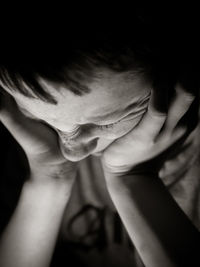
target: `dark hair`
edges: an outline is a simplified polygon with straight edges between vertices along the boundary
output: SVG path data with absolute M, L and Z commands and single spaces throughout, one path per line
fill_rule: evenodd
M 0 81 L 11 90 L 16 90 L 25 95 L 31 97 L 36 96 L 52 103 L 54 103 L 54 99 L 39 83 L 37 78 L 40 77 L 63 84 L 71 91 L 75 94 L 80 96 L 85 93 L 91 92 L 87 85 L 93 79 L 98 78 L 98 70 L 102 68 L 108 68 L 117 72 L 121 72 L 133 70 L 136 71 L 144 71 L 144 67 L 136 58 L 136 53 L 130 40 L 125 39 L 126 36 L 122 37 L 118 31 L 117 36 L 112 33 L 98 32 L 83 35 L 80 31 L 78 37 L 68 33 L 68 41 L 64 40 L 61 41 L 61 45 L 52 46 L 52 44 L 41 44 L 41 47 L 34 47 L 29 50 L 28 48 L 22 49 L 23 45 L 19 47 L 19 45 L 8 52 L 8 57 L 1 63 L 0 70 Z M 123 42 L 119 39 L 123 38 Z
M 171 17 L 163 19 L 162 14 L 158 17 L 153 12 L 151 16 L 147 13 L 136 12 L 132 17 L 125 21 L 116 22 L 116 20 L 98 24 L 92 20 L 91 25 L 79 24 L 77 28 L 64 25 L 65 32 L 50 28 L 50 36 L 46 33 L 42 39 L 38 33 L 29 32 L 29 37 L 25 32 L 18 33 L 13 39 L 18 41 L 10 47 L 6 44 L 7 47 L 1 48 L 0 76 L 0 80 L 3 86 L 7 86 L 10 90 L 16 90 L 25 95 L 31 97 L 38 97 L 45 101 L 56 104 L 55 100 L 41 85 L 38 81 L 38 76 L 54 82 L 64 84 L 70 91 L 79 96 L 90 92 L 89 82 L 100 77 L 98 75 L 98 70 L 102 68 L 107 68 L 116 72 L 133 71 L 137 73 L 141 73 L 153 82 L 158 73 L 165 72 L 169 72 L 174 74 L 177 70 L 177 63 L 181 57 L 179 51 L 181 41 L 175 42 L 173 33 L 177 30 Z M 160 32 L 161 23 L 162 27 Z

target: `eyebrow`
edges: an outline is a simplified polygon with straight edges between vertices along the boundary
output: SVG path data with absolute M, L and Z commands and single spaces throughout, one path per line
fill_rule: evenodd
M 83 123 L 85 124 L 96 124 L 94 123 L 110 124 L 115 123 L 127 117 L 128 115 L 140 112 L 138 110 L 134 112 L 132 110 L 138 106 L 142 106 L 145 102 L 149 100 L 149 95 L 148 95 L 138 103 L 131 103 L 127 106 L 123 112 L 118 110 L 113 111 L 110 113 L 109 113 L 102 115 L 90 117 L 88 121 L 86 122 Z M 32 118 L 38 120 L 43 121 L 32 114 L 25 108 L 21 106 L 21 105 L 17 103 L 19 108 L 22 112 L 23 114 L 23 111 L 27 113 L 31 117 L 27 116 L 27 117 Z M 46 122 L 46 121 L 43 122 L 47 123 L 49 126 L 53 127 Z M 55 129 L 57 128 L 52 127 Z M 115 120 L 117 121 L 112 121 Z
M 102 115 L 90 117 L 91 120 L 98 123 L 99 122 L 106 121 L 110 121 L 114 119 L 120 120 L 127 116 L 130 112 L 133 109 L 138 105 L 135 103 L 130 104 L 132 105 L 127 106 L 125 110 L 123 112 L 118 110 L 113 111 L 110 113 L 109 113 Z
M 117 113 L 116 111 L 114 112 L 100 116 L 92 117 L 90 117 L 90 120 L 95 123 L 105 122 L 106 121 L 110 121 L 116 118 L 117 118 Z
M 147 97 L 142 98 L 139 102 L 131 103 L 126 107 L 123 114 L 118 120 L 120 120 L 127 116 L 130 113 L 138 113 L 138 110 L 134 112 L 132 112 L 133 109 L 139 107 L 143 106 L 146 102 L 148 102 L 150 97 L 150 93 L 145 96 Z M 108 117 L 112 117 L 111 118 L 110 120 L 114 119 L 117 114 L 119 115 L 116 110 L 112 112 L 111 113 L 96 117 L 89 117 L 96 122 L 102 121 L 104 120 L 108 120 Z M 121 112 L 120 114 L 122 114 Z

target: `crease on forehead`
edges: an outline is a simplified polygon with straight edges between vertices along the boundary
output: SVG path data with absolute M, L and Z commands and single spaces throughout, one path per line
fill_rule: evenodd
M 131 80 L 130 77 L 125 81 L 122 75 L 112 75 L 108 74 L 100 83 L 91 83 L 90 86 L 92 89 L 91 93 L 84 95 L 80 97 L 75 95 L 61 85 L 56 85 L 60 88 L 55 89 L 55 84 L 47 82 L 42 80 L 40 81 L 46 88 L 56 99 L 58 102 L 57 106 L 50 103 L 47 103 L 39 99 L 32 99 L 28 98 L 20 96 L 18 99 L 20 105 L 30 111 L 34 115 L 38 116 L 42 114 L 42 118 L 48 117 L 54 119 L 63 115 L 69 118 L 73 118 L 77 123 L 84 124 L 84 122 L 97 122 L 115 118 L 123 111 L 137 107 L 142 99 L 146 98 L 148 90 L 138 90 L 139 87 L 141 89 L 145 86 L 144 81 L 141 82 L 141 79 L 137 79 Z M 136 87 L 136 91 L 132 89 Z M 68 106 L 66 104 L 69 99 Z
M 144 96 L 140 97 L 137 101 L 137 102 L 135 101 L 127 103 L 127 105 L 120 109 L 119 108 L 112 111 L 109 111 L 103 115 L 100 115 L 90 116 L 90 119 L 95 122 L 111 121 L 113 119 L 117 119 L 115 118 L 121 119 L 120 116 L 125 117 L 122 115 L 128 115 L 129 113 L 133 114 L 137 114 L 138 113 L 142 110 L 146 109 L 147 105 L 148 102 L 150 97 L 150 93 L 149 93 Z

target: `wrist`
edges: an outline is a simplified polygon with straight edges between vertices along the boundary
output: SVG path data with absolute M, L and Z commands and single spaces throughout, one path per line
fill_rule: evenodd
M 56 187 L 71 188 L 75 179 L 77 172 L 77 163 L 67 161 L 61 164 L 46 164 L 41 166 L 40 164 L 32 164 L 30 170 L 30 179 L 27 181 L 31 184 L 50 187 Z
M 137 170 L 133 169 L 125 172 L 116 172 L 116 169 L 114 172 L 107 169 L 104 169 L 104 174 L 107 187 L 110 193 L 113 192 L 120 192 L 123 188 L 128 190 L 131 189 L 136 188 L 142 184 L 144 183 L 145 184 L 152 180 L 158 179 L 158 175 L 157 172 L 150 172 L 139 169 Z
M 105 175 L 116 178 L 119 177 L 133 176 L 138 177 L 138 176 L 157 177 L 160 169 L 161 168 L 161 164 L 158 164 L 156 160 L 153 160 L 139 163 L 135 165 L 131 165 L 115 166 L 110 166 L 102 160 L 102 164 L 103 170 Z
M 77 164 L 76 162 L 72 162 L 65 160 L 67 161 L 58 164 L 56 163 L 45 163 L 31 162 L 30 165 L 30 171 L 31 177 L 42 176 L 45 178 L 47 177 L 52 179 L 56 179 L 56 180 L 65 178 L 67 174 L 68 175 L 69 173 L 70 176 L 76 173 L 77 169 Z
M 29 179 L 25 182 L 23 187 L 23 191 L 25 191 L 28 198 L 28 196 L 32 196 L 32 200 L 34 198 L 38 200 L 46 202 L 47 201 L 49 201 L 53 203 L 64 204 L 67 202 L 71 194 L 72 188 L 75 180 L 75 176 L 71 177 L 67 183 L 63 181 L 52 179 L 47 180 L 43 179 L 45 177 L 37 177 L 37 179 L 34 178 L 36 177 L 30 176 L 30 179 Z

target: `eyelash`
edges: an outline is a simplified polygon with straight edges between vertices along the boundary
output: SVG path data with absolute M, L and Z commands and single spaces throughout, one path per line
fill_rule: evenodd
M 107 129 L 113 128 L 114 125 L 120 122 L 119 120 L 118 122 L 106 125 L 98 125 L 98 128 L 102 130 L 106 130 Z

